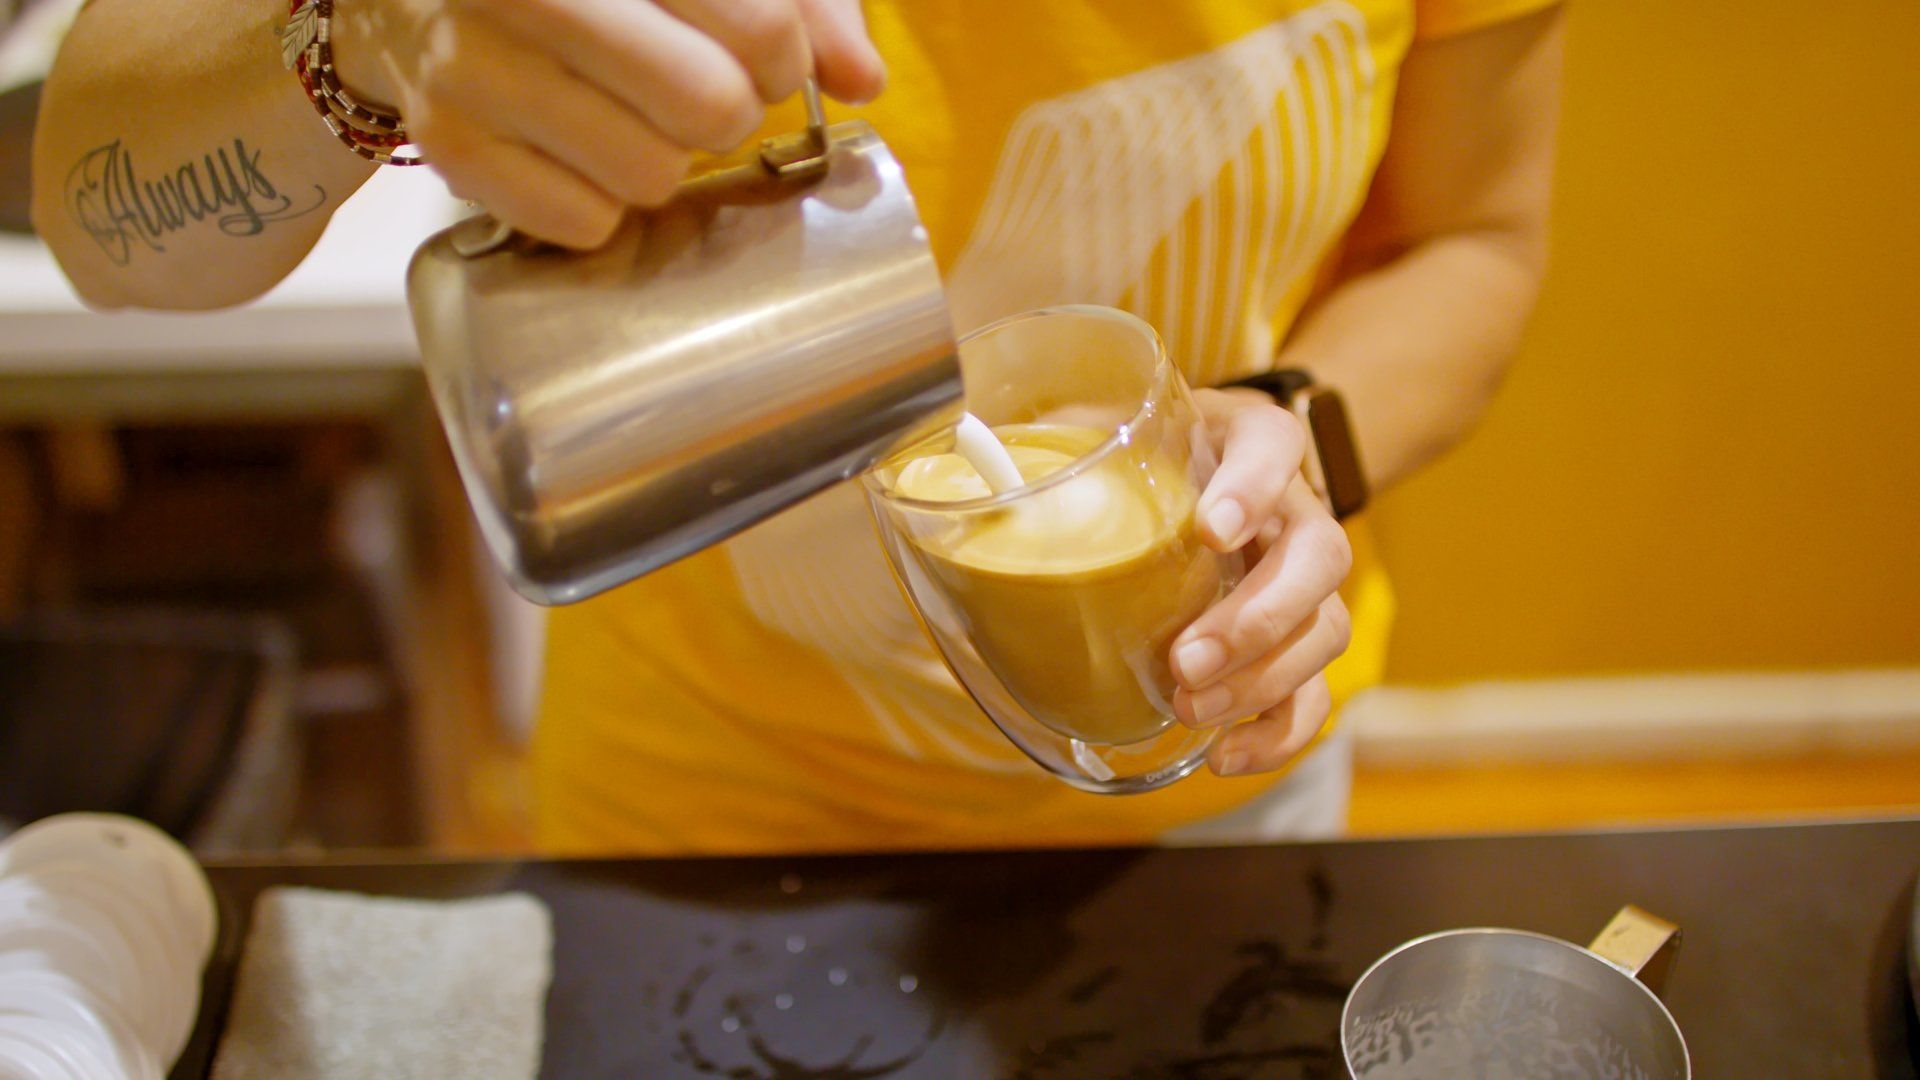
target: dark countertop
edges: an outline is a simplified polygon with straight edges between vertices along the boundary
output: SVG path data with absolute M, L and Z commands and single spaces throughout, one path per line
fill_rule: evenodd
M 864 1077 L 1177 1078 L 1342 1077 L 1336 1027 L 1345 990 L 1370 962 L 1402 940 L 1439 929 L 1478 925 L 1513 926 L 1585 942 L 1626 901 L 1681 923 L 1686 936 L 1665 997 L 1688 1039 L 1700 1078 L 1914 1077 L 1914 1024 L 1903 975 L 1913 880 L 1920 863 L 1920 819 L 1867 822 L 1537 836 L 1369 841 L 1227 849 L 1077 851 L 739 860 L 212 865 L 224 921 L 199 1030 L 175 1076 L 202 1077 L 221 1021 L 246 911 L 259 890 L 280 883 L 441 898 L 526 889 L 552 907 L 556 941 L 542 1074 L 552 1077 L 860 1078 Z

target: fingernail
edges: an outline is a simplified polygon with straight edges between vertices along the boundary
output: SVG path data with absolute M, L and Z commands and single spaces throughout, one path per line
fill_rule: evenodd
M 1223 498 L 1207 511 L 1206 520 L 1208 526 L 1218 540 L 1224 543 L 1232 543 L 1238 539 L 1247 522 L 1246 513 L 1236 500 L 1229 498 Z
M 1226 652 L 1221 642 L 1212 637 L 1201 637 L 1179 646 L 1174 655 L 1174 664 L 1181 681 L 1190 687 L 1197 686 L 1220 669 L 1226 660 Z
M 1232 696 L 1230 689 L 1224 686 L 1214 686 L 1192 695 L 1189 700 L 1192 714 L 1196 725 L 1204 725 L 1218 718 L 1229 706 Z
M 1247 755 L 1242 751 L 1224 751 L 1220 757 L 1215 770 L 1217 775 L 1223 776 L 1231 776 L 1240 774 L 1245 768 L 1247 761 Z

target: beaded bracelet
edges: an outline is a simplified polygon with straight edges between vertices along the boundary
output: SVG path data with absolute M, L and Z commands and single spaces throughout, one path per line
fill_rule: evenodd
M 311 103 L 334 136 L 357 155 L 381 164 L 422 165 L 426 160 L 411 144 L 401 117 L 358 101 L 342 86 L 334 70 L 330 42 L 330 23 L 334 0 L 291 0 L 289 22 L 279 31 L 283 65 L 295 71 Z

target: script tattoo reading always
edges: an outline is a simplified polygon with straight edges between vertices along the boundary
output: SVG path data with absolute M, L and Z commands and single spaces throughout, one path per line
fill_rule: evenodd
M 64 200 L 71 216 L 100 246 L 115 265 L 127 265 L 138 245 L 155 252 L 165 252 L 167 236 L 211 217 L 228 237 L 256 236 L 270 223 L 307 215 L 325 202 L 326 192 L 316 183 L 308 200 L 281 193 L 260 168 L 261 151 L 249 148 L 244 139 L 234 138 L 230 144 L 153 178 L 137 173 L 132 156 L 118 139 L 87 152 L 67 175 Z

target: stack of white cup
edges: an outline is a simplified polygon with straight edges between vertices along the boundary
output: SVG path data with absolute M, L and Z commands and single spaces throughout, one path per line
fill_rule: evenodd
M 217 912 L 204 873 L 187 850 L 159 829 L 137 819 L 105 814 L 65 814 L 41 820 L 0 841 L 0 1077 L 159 1080 L 171 1068 L 192 1032 L 198 1009 L 201 974 L 214 941 Z

